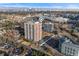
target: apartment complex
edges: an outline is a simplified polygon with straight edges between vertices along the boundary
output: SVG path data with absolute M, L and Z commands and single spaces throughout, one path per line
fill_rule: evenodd
M 66 42 L 62 43 L 61 49 L 61 53 L 62 53 L 68 56 L 79 56 L 79 45 L 77 45 L 69 41 L 64 41 Z
M 49 32 L 53 32 L 54 30 L 54 24 L 50 22 L 46 23 L 44 23 L 43 26 L 43 30 Z
M 35 21 L 30 21 L 26 23 L 24 23 L 25 34 L 25 38 L 29 40 L 34 40 L 32 41 L 37 42 L 42 39 L 42 23 L 38 22 L 39 21 L 33 22 Z

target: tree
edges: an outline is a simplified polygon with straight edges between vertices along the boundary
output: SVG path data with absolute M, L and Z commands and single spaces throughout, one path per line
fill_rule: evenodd
M 70 33 L 72 34 L 74 31 L 74 29 L 71 29 Z
M 5 27 L 5 30 L 12 29 L 13 29 L 15 24 L 11 21 L 6 21 L 3 23 L 3 27 Z

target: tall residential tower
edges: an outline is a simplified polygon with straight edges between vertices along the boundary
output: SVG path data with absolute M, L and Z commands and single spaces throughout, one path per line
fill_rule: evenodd
M 29 40 L 34 40 L 32 41 L 37 42 L 42 39 L 42 23 L 38 22 L 39 21 L 33 22 L 35 21 L 30 21 L 26 23 L 24 23 L 25 34 L 25 38 Z

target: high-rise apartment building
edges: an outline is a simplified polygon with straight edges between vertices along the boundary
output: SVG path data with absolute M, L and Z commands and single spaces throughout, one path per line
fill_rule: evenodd
M 49 32 L 53 32 L 54 30 L 54 24 L 50 22 L 46 23 L 43 23 L 42 26 L 43 26 L 43 30 Z
M 26 23 L 24 23 L 25 34 L 25 38 L 29 40 L 34 40 L 32 41 L 37 42 L 42 39 L 42 23 L 38 22 L 30 21 Z

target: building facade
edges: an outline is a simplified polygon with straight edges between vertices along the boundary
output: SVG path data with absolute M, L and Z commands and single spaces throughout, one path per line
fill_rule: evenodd
M 32 41 L 36 42 L 42 39 L 42 23 L 38 22 L 33 22 L 31 21 L 27 23 L 24 23 L 25 34 L 25 38 L 29 40 L 34 40 Z
M 54 24 L 50 22 L 46 23 L 44 23 L 43 26 L 43 30 L 49 32 L 53 32 L 54 30 Z
M 62 53 L 68 56 L 79 56 L 79 45 L 74 44 L 71 42 L 64 42 L 61 47 L 61 53 Z

